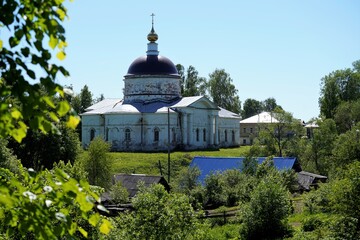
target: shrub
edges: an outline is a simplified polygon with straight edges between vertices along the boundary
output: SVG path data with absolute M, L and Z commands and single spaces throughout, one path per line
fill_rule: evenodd
M 302 227 L 303 231 L 307 232 L 311 231 L 315 231 L 313 230 L 317 229 L 322 226 L 323 222 L 316 216 L 310 216 L 308 217 L 303 219 L 302 223 Z
M 242 217 L 243 223 L 240 230 L 240 235 L 245 239 L 275 239 L 283 237 L 290 234 L 290 228 L 286 221 L 291 209 L 291 204 L 288 193 L 284 187 L 275 181 L 272 176 L 269 176 L 260 181 L 259 185 L 255 187 L 254 191 L 250 194 L 250 202 L 244 206 Z

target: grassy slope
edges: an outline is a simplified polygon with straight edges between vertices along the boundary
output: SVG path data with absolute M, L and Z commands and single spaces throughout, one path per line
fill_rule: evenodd
M 113 160 L 113 173 L 128 173 L 149 174 L 158 175 L 160 174 L 159 165 L 159 160 L 163 169 L 167 169 L 167 165 L 168 153 L 140 153 L 118 152 L 111 152 L 110 155 Z M 191 160 L 195 156 L 211 156 L 234 157 L 245 156 L 248 152 L 250 148 L 246 146 L 237 148 L 221 149 L 218 151 L 202 151 L 180 152 L 172 152 L 170 156 L 171 162 L 171 170 L 178 171 L 180 168 L 188 166 Z

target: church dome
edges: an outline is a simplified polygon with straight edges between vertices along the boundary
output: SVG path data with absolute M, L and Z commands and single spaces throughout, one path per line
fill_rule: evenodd
M 178 72 L 173 62 L 169 59 L 163 56 L 155 55 L 146 55 L 138 58 L 133 61 L 128 70 L 127 75 L 178 75 Z

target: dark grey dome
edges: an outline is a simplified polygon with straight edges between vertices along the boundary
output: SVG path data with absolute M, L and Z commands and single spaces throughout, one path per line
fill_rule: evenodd
M 178 72 L 175 66 L 171 60 L 163 56 L 155 55 L 145 55 L 147 56 L 142 56 L 134 60 L 130 66 L 128 70 L 127 75 L 178 75 Z

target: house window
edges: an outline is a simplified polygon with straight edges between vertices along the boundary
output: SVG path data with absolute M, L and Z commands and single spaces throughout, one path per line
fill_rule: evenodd
M 131 141 L 131 130 L 127 128 L 126 130 L 125 128 L 125 141 Z
M 246 139 L 243 139 L 243 145 L 246 145 Z
M 199 141 L 199 129 L 197 127 L 196 132 L 196 141 Z
M 157 142 L 159 141 L 159 130 L 160 129 L 156 128 L 154 130 L 154 141 Z
M 106 128 L 106 132 L 105 141 L 108 141 L 109 137 L 109 128 Z
M 224 133 L 225 137 L 225 142 L 227 142 L 227 131 L 226 129 Z
M 235 132 L 236 131 L 232 130 L 232 142 L 235 142 Z
M 243 133 L 246 133 L 246 128 L 243 128 Z
M 203 141 L 206 141 L 206 129 L 203 129 Z
M 218 132 L 218 141 L 219 143 L 221 139 L 220 136 L 221 131 L 219 129 Z
M 90 141 L 92 141 L 94 139 L 95 135 L 95 129 L 91 129 L 90 132 Z
M 250 133 L 253 133 L 253 128 L 250 128 Z

